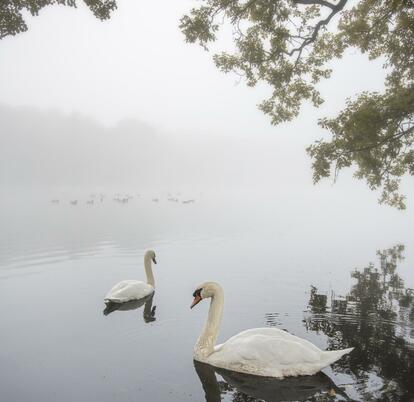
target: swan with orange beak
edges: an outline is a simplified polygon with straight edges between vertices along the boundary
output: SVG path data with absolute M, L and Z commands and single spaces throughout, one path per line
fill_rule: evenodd
M 244 331 L 232 337 L 222 344 L 216 344 L 223 312 L 224 300 L 224 293 L 222 287 L 217 282 L 205 282 L 198 286 L 193 294 L 194 299 L 190 307 L 193 308 L 204 299 L 210 298 L 211 300 L 208 316 L 205 326 L 195 345 L 193 355 L 195 360 L 217 367 L 238 372 L 262 376 L 279 378 L 304 375 L 313 375 L 352 351 L 353 348 L 331 351 L 323 351 L 308 341 L 276 328 L 255 328 Z

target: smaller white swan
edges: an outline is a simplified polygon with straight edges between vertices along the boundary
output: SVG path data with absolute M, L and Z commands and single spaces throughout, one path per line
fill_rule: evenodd
M 211 302 L 206 324 L 194 348 L 194 359 L 224 369 L 255 375 L 279 378 L 302 375 L 313 375 L 353 350 L 353 348 L 331 351 L 323 351 L 308 341 L 292 335 L 285 331 L 274 328 L 257 328 L 244 331 L 232 337 L 222 344 L 216 345 L 217 338 L 222 316 L 224 301 L 224 292 L 220 285 L 214 282 L 205 282 L 197 287 L 193 294 L 194 298 L 191 308 L 198 304 L 202 299 L 211 298 Z
M 105 302 L 123 303 L 132 300 L 141 299 L 150 295 L 154 292 L 155 288 L 154 276 L 152 270 L 151 261 L 155 264 L 157 263 L 155 253 L 152 249 L 145 253 L 144 260 L 144 265 L 147 279 L 147 283 L 135 280 L 124 280 L 118 283 L 114 286 L 111 289 L 107 294 L 104 299 Z

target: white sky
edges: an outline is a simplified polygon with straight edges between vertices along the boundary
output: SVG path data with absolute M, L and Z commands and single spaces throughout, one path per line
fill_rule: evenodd
M 300 120 L 292 125 L 272 127 L 267 118 L 255 107 L 267 94 L 266 88 L 248 88 L 233 75 L 225 75 L 217 70 L 211 59 L 212 54 L 195 45 L 186 44 L 178 27 L 180 18 L 195 2 L 184 0 L 153 2 L 140 2 L 128 0 L 118 0 L 118 8 L 109 21 L 102 22 L 96 19 L 82 3 L 79 9 L 57 6 L 44 8 L 38 17 L 28 17 L 29 32 L 0 41 L 0 103 L 11 105 L 23 105 L 53 108 L 66 112 L 88 115 L 105 124 L 113 124 L 122 119 L 134 118 L 169 131 L 227 134 L 256 136 L 292 132 L 297 139 L 290 139 L 308 144 L 310 138 L 319 137 L 316 126 L 316 118 L 324 115 L 324 110 L 319 111 L 309 107 L 303 112 Z M 343 104 L 344 98 L 364 89 L 381 89 L 383 73 L 381 69 L 357 57 L 351 57 L 339 65 L 333 80 L 323 85 L 327 99 L 326 112 L 335 111 Z M 301 126 L 308 128 L 306 135 L 296 133 Z M 227 36 L 221 43 L 231 43 Z

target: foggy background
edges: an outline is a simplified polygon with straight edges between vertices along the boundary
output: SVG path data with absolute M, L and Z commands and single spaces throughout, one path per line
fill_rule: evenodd
M 340 204 L 345 198 L 352 199 L 356 209 L 362 203 L 377 209 L 376 200 L 379 195 L 369 191 L 364 183 L 352 180 L 352 172 L 342 172 L 336 185 L 329 179 L 315 187 L 312 183 L 311 162 L 304 149 L 315 140 L 330 135 L 317 126 L 317 118 L 334 115 L 343 107 L 346 98 L 364 90 L 381 90 L 384 73 L 381 69 L 381 61 L 373 62 L 351 50 L 344 59 L 333 64 L 333 77 L 320 86 L 326 102 L 319 110 L 305 104 L 298 120 L 274 127 L 255 106 L 268 95 L 269 89 L 263 86 L 248 88 L 236 76 L 219 72 L 212 63 L 211 54 L 196 46 L 186 44 L 178 28 L 179 18 L 196 3 L 187 0 L 154 4 L 122 0 L 109 21 L 102 22 L 96 19 L 81 2 L 78 10 L 59 6 L 47 7 L 35 18 L 27 16 L 29 31 L 0 41 L 0 183 L 2 189 L 41 188 L 80 187 L 90 190 L 106 187 L 116 190 L 128 188 L 174 190 L 186 188 L 198 191 L 233 191 L 284 194 L 303 197 L 329 197 Z M 214 47 L 231 49 L 231 28 L 225 28 L 223 38 Z M 407 193 L 413 182 L 410 178 L 401 188 Z M 390 207 L 381 207 L 382 212 Z

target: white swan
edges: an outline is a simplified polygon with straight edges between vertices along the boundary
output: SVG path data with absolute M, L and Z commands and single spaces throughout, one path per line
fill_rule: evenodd
M 151 261 L 156 265 L 155 251 L 150 250 L 145 253 L 144 260 L 144 265 L 147 278 L 147 283 L 135 280 L 124 280 L 116 284 L 107 294 L 104 299 L 105 302 L 123 303 L 131 300 L 135 300 L 143 298 L 153 293 L 155 289 L 155 284 L 152 270 Z
M 203 299 L 212 298 L 206 324 L 194 348 L 194 359 L 214 366 L 238 372 L 256 375 L 281 378 L 290 376 L 307 375 L 312 375 L 334 362 L 347 353 L 351 352 L 354 348 L 332 351 L 323 351 L 308 341 L 292 335 L 285 331 L 274 328 L 257 328 L 244 331 L 232 337 L 222 344 L 215 345 L 218 334 L 222 316 L 224 300 L 223 290 L 219 284 L 214 282 L 206 282 L 197 287 L 193 294 L 194 298 L 191 309 Z

